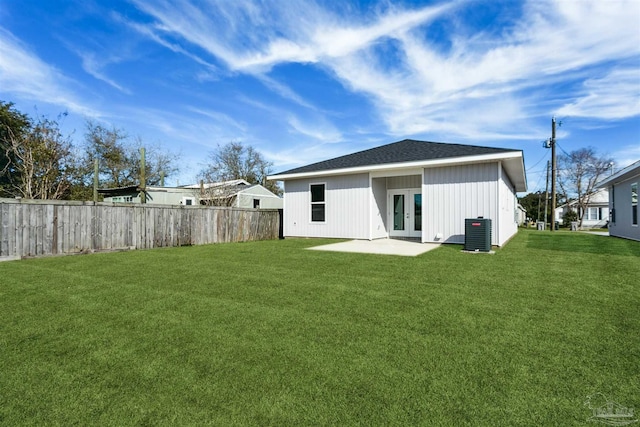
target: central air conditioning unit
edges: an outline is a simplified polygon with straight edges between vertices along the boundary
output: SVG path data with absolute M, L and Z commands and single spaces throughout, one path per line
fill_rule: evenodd
M 464 249 L 465 251 L 486 252 L 491 252 L 491 219 L 486 219 L 482 217 L 472 219 L 465 219 L 465 238 Z

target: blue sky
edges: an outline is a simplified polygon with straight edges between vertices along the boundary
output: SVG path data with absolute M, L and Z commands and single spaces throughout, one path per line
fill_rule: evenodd
M 63 125 L 81 143 L 86 118 L 127 130 L 130 135 L 181 154 L 181 173 L 167 183 L 192 184 L 208 153 L 218 145 L 237 140 L 255 147 L 274 164 L 273 173 L 407 138 L 523 149 L 530 191 L 544 189 L 546 161 L 551 155 L 541 142 L 550 137 L 550 122 L 553 115 L 563 122 L 558 131 L 559 154 L 588 146 L 614 158 L 617 169 L 640 159 L 640 0 L 429 1 L 185 0 L 1 0 L 0 5 L 0 100 L 15 102 L 17 108 L 30 115 L 68 113 Z

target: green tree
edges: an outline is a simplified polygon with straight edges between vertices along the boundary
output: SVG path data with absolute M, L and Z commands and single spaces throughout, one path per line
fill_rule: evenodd
M 535 221 L 545 221 L 545 203 L 546 197 L 549 197 L 549 201 L 546 205 L 547 211 L 547 221 L 551 221 L 553 217 L 551 214 L 551 194 L 547 194 L 543 191 L 538 191 L 534 193 L 529 193 L 523 197 L 519 198 L 519 202 L 527 212 L 527 217 Z M 559 205 L 558 201 L 562 198 L 562 194 L 557 194 L 557 205 Z

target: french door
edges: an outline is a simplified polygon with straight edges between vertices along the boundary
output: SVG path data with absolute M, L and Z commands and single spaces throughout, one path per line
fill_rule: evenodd
M 421 237 L 422 223 L 422 199 L 420 189 L 409 189 L 407 190 L 388 190 L 388 221 L 389 237 Z

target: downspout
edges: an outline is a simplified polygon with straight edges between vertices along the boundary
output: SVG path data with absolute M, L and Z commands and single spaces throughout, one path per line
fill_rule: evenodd
M 496 182 L 497 187 L 496 200 L 496 223 L 495 227 L 496 233 L 496 241 L 498 246 L 500 246 L 500 237 L 501 221 L 500 223 L 501 217 L 500 204 L 501 198 L 501 194 L 502 168 L 502 163 L 500 160 L 498 163 L 498 178 Z
M 369 186 L 368 197 L 368 220 L 369 224 L 368 229 L 368 240 L 371 241 L 373 240 L 372 232 L 373 220 L 372 216 L 373 214 L 372 204 L 373 202 L 373 189 L 371 172 L 369 172 L 368 175 Z
M 426 243 L 425 235 L 427 227 L 426 228 L 426 224 L 425 205 L 426 207 L 425 198 L 425 181 L 424 183 L 425 177 L 425 168 L 422 168 L 421 173 L 421 184 L 420 182 L 421 199 L 421 243 Z

